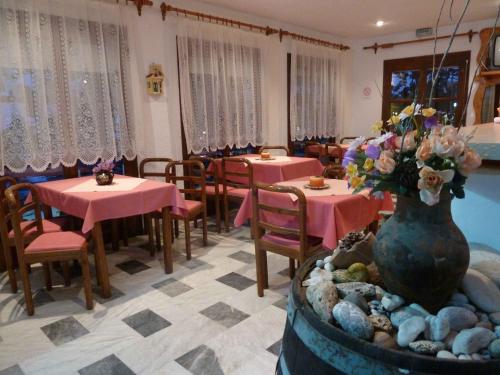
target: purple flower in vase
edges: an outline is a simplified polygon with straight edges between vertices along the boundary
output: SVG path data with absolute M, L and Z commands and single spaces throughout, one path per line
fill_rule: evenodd
M 354 163 L 357 157 L 357 151 L 353 149 L 349 149 L 344 155 L 343 158 L 342 165 L 345 169 L 350 162 Z
M 381 151 L 379 146 L 378 146 L 370 144 L 367 147 L 367 149 L 365 151 L 366 156 L 370 158 L 375 160 L 378 159 L 379 156 Z
M 438 125 L 438 122 L 436 116 L 432 116 L 425 119 L 424 124 L 424 125 L 426 129 L 430 129 Z

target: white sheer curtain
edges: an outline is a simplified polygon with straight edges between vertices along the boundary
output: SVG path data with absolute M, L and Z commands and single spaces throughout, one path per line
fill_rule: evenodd
M 324 137 L 335 136 L 340 128 L 339 103 L 341 95 L 341 52 L 330 48 L 313 46 L 297 42 L 292 45 L 291 60 L 290 93 L 290 121 L 291 139 L 301 141 L 315 136 Z
M 226 145 L 244 147 L 250 144 L 254 145 L 263 144 L 263 53 L 258 43 L 266 37 L 225 27 L 197 22 L 186 21 L 179 24 L 178 39 L 179 69 L 182 113 L 188 151 L 198 153 L 206 149 L 223 149 Z
M 8 167 L 11 171 L 22 172 L 28 165 L 38 172 L 61 163 L 66 166 L 74 165 L 78 159 L 87 164 L 95 163 L 98 158 L 108 159 L 125 157 L 130 159 L 135 157 L 134 130 L 130 86 L 130 62 L 127 29 L 122 22 L 122 6 L 87 0 L 0 0 L 0 168 Z

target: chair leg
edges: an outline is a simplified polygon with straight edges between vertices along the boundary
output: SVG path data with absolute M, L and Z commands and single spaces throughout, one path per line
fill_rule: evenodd
M 70 274 L 70 270 L 69 263 L 68 261 L 64 261 L 63 263 L 62 261 L 62 269 L 63 273 L 64 285 L 67 287 L 71 285 Z
M 6 252 L 4 253 L 5 259 L 5 264 L 11 288 L 12 293 L 17 293 L 18 288 L 15 270 L 14 270 L 12 254 L 12 248 L 8 247 Z
M 177 220 L 173 220 L 174 222 L 174 230 L 175 238 L 178 238 L 179 236 L 179 221 Z
M 293 279 L 295 275 L 295 259 L 291 258 L 289 258 L 289 275 L 290 279 Z
M 157 218 L 155 218 L 155 227 L 156 245 L 156 249 L 159 250 L 161 249 L 161 237 L 160 224 L 160 220 Z
M 114 252 L 120 251 L 119 250 L 119 236 L 118 223 L 117 219 L 113 219 L 112 221 L 111 219 L 112 239 L 112 248 Z
M 28 271 L 28 265 L 26 264 L 20 264 L 19 267 L 20 272 L 23 285 L 24 296 L 25 300 L 26 308 L 28 315 L 31 316 L 34 314 L 34 306 L 31 288 Z
M 94 250 L 94 263 L 96 274 L 96 280 L 97 286 L 101 286 L 102 284 L 100 277 L 99 266 L 98 257 L 96 254 L 95 248 Z
M 224 217 L 225 231 L 228 232 L 229 232 L 229 204 L 227 196 L 224 196 Z
M 185 240 L 186 250 L 186 256 L 187 260 L 190 260 L 191 258 L 191 250 L 190 231 L 190 224 L 189 219 L 184 219 Z
M 82 273 L 82 280 L 83 284 L 86 303 L 86 308 L 89 310 L 93 309 L 93 300 L 91 283 L 90 270 L 88 259 L 87 251 L 85 250 L 80 257 Z
M 127 247 L 128 247 L 128 223 L 126 218 L 125 218 L 121 220 L 122 237 L 123 245 Z
M 263 272 L 264 272 L 263 268 L 262 255 L 263 257 L 262 251 L 258 248 L 257 244 L 255 247 L 256 267 L 257 289 L 257 293 L 259 297 L 263 297 L 264 295 L 264 286 L 265 282 Z
M 46 262 L 44 262 L 43 265 L 44 277 L 47 291 L 48 290 L 52 290 L 52 284 L 50 268 L 50 263 Z
M 268 276 L 268 272 L 267 255 L 267 251 L 263 250 L 262 253 L 262 262 L 264 281 L 264 285 L 263 285 L 265 289 L 269 289 Z
M 216 220 L 216 225 L 217 233 L 221 234 L 221 218 L 220 205 L 220 201 L 218 196 L 216 194 L 215 201 Z
M 146 214 L 145 217 L 146 224 L 147 228 L 148 236 L 149 248 L 151 257 L 153 257 L 155 253 L 155 249 L 154 238 L 153 232 L 152 219 L 150 214 Z
M 206 246 L 208 245 L 208 235 L 207 220 L 207 216 L 206 209 L 203 214 L 202 221 L 203 239 L 203 245 Z

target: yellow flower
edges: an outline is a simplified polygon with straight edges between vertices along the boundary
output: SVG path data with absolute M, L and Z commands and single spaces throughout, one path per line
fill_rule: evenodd
M 400 117 L 396 115 L 392 115 L 394 116 L 391 116 L 389 120 L 387 121 L 389 125 L 395 125 L 399 124 L 400 120 Z
M 366 178 L 366 176 L 352 176 L 349 181 L 352 188 L 355 189 L 363 185 Z
M 346 172 L 348 176 L 356 176 L 358 172 L 358 168 L 357 164 L 351 163 L 349 163 L 346 168 Z
M 383 129 L 383 125 L 384 125 L 383 121 L 376 121 L 372 126 L 372 132 L 375 133 L 380 133 Z
M 414 112 L 415 111 L 415 107 L 414 104 L 412 104 L 408 106 L 404 109 L 403 109 L 402 113 L 406 114 L 407 116 L 411 116 Z
M 422 111 L 422 115 L 425 117 L 431 117 L 436 113 L 436 109 L 432 108 L 424 108 Z
M 363 167 L 365 171 L 370 171 L 374 166 L 374 160 L 371 158 L 367 158 L 364 163 Z

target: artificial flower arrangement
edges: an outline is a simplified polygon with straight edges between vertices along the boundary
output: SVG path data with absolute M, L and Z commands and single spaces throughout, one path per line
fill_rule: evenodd
M 106 161 L 106 160 L 98 163 L 92 170 L 93 173 L 96 174 L 100 172 L 112 172 L 115 166 L 113 160 Z
M 366 142 L 364 137 L 357 138 L 349 147 L 343 159 L 350 185 L 356 192 L 367 187 L 372 188 L 372 194 L 380 198 L 384 191 L 407 196 L 419 196 L 422 202 L 430 206 L 438 203 L 442 189 L 449 189 L 453 197 L 464 198 L 464 185 L 468 175 L 481 165 L 481 157 L 467 145 L 472 135 L 465 137 L 455 126 L 442 124 L 438 119 L 438 112 L 433 108 L 425 108 L 419 104 L 414 103 L 407 107 L 398 115 L 392 115 L 385 125 L 382 121 L 375 122 L 373 129 L 378 132 L 385 131 L 385 133 L 377 138 L 369 141 L 366 146 L 360 147 Z
M 112 184 L 114 175 L 113 170 L 115 165 L 112 159 L 108 161 L 102 161 L 95 166 L 92 170 L 95 176 L 98 185 L 108 185 Z

